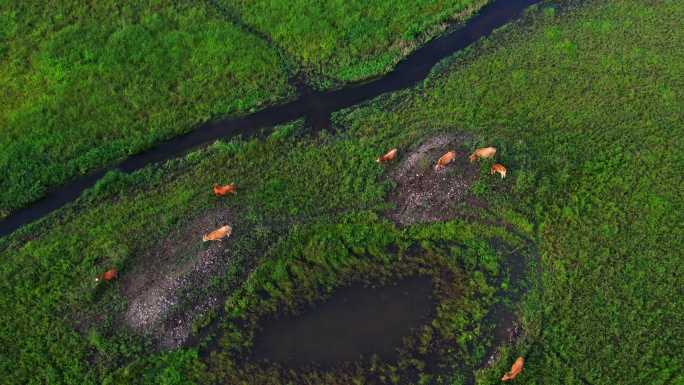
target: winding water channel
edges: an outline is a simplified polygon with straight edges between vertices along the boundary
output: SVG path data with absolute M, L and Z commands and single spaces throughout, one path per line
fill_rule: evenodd
M 424 79 L 439 61 L 461 50 L 522 14 L 523 10 L 542 0 L 495 0 L 486 6 L 460 29 L 431 41 L 404 59 L 388 74 L 363 84 L 355 84 L 338 90 L 310 92 L 291 102 L 267 108 L 247 116 L 210 122 L 200 125 L 190 132 L 162 143 L 146 151 L 130 157 L 110 169 L 101 170 L 74 180 L 49 193 L 42 199 L 22 209 L 16 211 L 0 222 L 0 238 L 21 227 L 45 216 L 79 197 L 83 191 L 91 187 L 109 170 L 118 170 L 125 173 L 131 173 L 149 165 L 181 156 L 190 151 L 218 140 L 237 136 L 252 137 L 264 133 L 260 129 L 274 126 L 305 117 L 314 131 L 329 128 L 330 117 L 333 112 L 358 104 L 386 93 L 411 87 Z

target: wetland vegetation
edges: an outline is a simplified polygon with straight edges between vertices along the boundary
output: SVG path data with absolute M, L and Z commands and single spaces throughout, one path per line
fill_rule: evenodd
M 381 74 L 427 39 L 443 31 L 442 22 L 462 22 L 487 1 L 403 2 L 399 8 L 382 1 L 350 8 L 346 2 L 328 1 L 315 11 L 308 2 L 276 2 L 246 5 L 239 2 L 223 3 L 202 1 L 183 4 L 172 1 L 145 0 L 132 5 L 106 1 L 90 4 L 64 0 L 46 7 L 40 2 L 0 2 L 0 172 L 0 219 L 44 196 L 47 192 L 76 177 L 113 164 L 191 129 L 208 120 L 246 114 L 265 106 L 293 99 L 300 84 L 315 76 L 303 75 L 313 62 L 326 63 L 324 67 L 354 73 L 333 82 L 316 80 L 324 89 Z M 258 11 L 261 17 L 234 18 L 227 9 Z M 313 12 L 303 12 L 304 6 Z
M 525 367 L 516 384 L 677 384 L 684 381 L 683 240 L 681 233 L 684 106 L 684 6 L 678 1 L 586 1 L 547 2 L 530 10 L 524 18 L 441 63 L 424 83 L 333 115 L 333 130 L 311 134 L 302 120 L 278 127 L 264 140 L 231 139 L 131 175 L 112 172 L 73 204 L 0 240 L 0 376 L 10 383 L 188 383 L 301 384 L 338 383 L 495 384 L 518 356 L 525 356 Z M 322 367 L 314 364 L 295 367 L 251 358 L 254 346 L 269 322 L 302 314 L 348 287 L 385 286 L 416 276 L 430 277 L 433 311 L 396 346 L 396 360 L 374 357 Z M 221 267 L 200 277 L 202 284 L 182 286 L 165 320 L 172 320 L 176 311 L 190 313 L 191 335 L 175 350 L 164 349 L 157 329 L 142 333 L 125 326 L 127 275 L 139 272 L 140 265 L 165 267 L 157 258 L 171 239 L 185 240 L 167 264 L 181 265 L 209 252 L 220 255 Z M 445 169 L 448 180 L 467 181 L 453 206 L 443 203 L 446 216 L 419 216 L 419 220 L 396 221 L 400 167 L 421 145 L 445 134 L 457 135 L 460 158 L 476 147 L 497 146 L 496 160 L 510 169 L 505 180 L 489 174 L 492 159 Z M 235 232 L 218 246 L 202 243 L 198 223 L 216 211 L 223 213 Z M 237 183 L 237 194 L 218 199 L 210 192 L 214 183 Z M 92 279 L 112 265 L 123 278 L 97 286 Z M 400 150 L 397 161 L 380 165 L 374 160 L 393 146 Z M 448 141 L 416 165 L 427 169 L 446 148 Z M 193 304 L 213 298 L 218 305 L 195 310 Z

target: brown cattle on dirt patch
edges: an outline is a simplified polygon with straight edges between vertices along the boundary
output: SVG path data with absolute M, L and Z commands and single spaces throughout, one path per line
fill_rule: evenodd
M 413 147 L 402 150 L 402 160 L 389 172 L 389 176 L 396 186 L 388 197 L 394 207 L 388 210 L 387 216 L 398 225 L 403 226 L 462 218 L 486 204 L 472 194 L 470 187 L 480 174 L 480 168 L 477 164 L 468 162 L 467 156 L 455 157 L 445 170 L 435 171 L 434 166 L 437 159 L 452 149 L 456 154 L 465 154 L 469 149 L 468 142 L 473 141 L 472 137 L 466 134 L 438 134 Z
M 436 172 L 442 169 L 448 164 L 452 162 L 455 158 L 456 156 L 456 152 L 454 151 L 449 151 L 440 157 L 437 161 L 434 168 Z
M 231 235 L 232 229 L 229 225 L 225 225 L 203 236 L 203 241 L 211 241 L 220 240 Z
M 215 184 L 213 187 L 213 193 L 217 196 L 224 196 L 233 193 L 235 193 L 236 189 L 236 185 L 235 184 L 231 184 L 220 186 L 222 185 Z
M 510 381 L 514 379 L 522 372 L 524 364 L 524 358 L 522 357 L 518 357 L 512 366 L 510 371 L 504 374 L 504 375 L 501 379 L 501 381 Z
M 110 281 L 117 278 L 118 274 L 118 272 L 116 269 L 112 268 L 113 269 L 108 270 L 95 279 L 96 282 L 105 281 Z
M 501 164 L 498 163 L 491 166 L 490 172 L 492 175 L 496 173 L 498 173 L 500 174 L 502 179 L 506 177 L 507 170 L 506 167 Z
M 382 156 L 378 158 L 377 158 L 376 162 L 381 163 L 387 162 L 392 160 L 395 159 L 398 151 L 395 147 Z
M 223 274 L 224 270 L 235 253 L 229 246 L 230 240 L 240 234 L 231 234 L 229 238 L 216 242 L 201 242 L 202 236 L 225 225 L 238 226 L 240 222 L 236 213 L 226 208 L 213 208 L 195 215 L 177 224 L 164 237 L 159 237 L 155 243 L 135 254 L 127 262 L 127 272 L 119 277 L 121 294 L 128 304 L 127 308 L 115 322 L 117 327 L 150 337 L 159 348 L 168 349 L 175 349 L 187 342 L 192 333 L 192 323 L 208 312 L 221 306 L 222 302 L 218 293 L 213 290 L 207 290 L 213 277 Z
M 479 148 L 474 151 L 469 157 L 470 162 L 474 162 L 475 160 L 482 159 L 486 159 L 491 158 L 495 155 L 497 151 L 495 147 L 485 147 L 483 148 Z

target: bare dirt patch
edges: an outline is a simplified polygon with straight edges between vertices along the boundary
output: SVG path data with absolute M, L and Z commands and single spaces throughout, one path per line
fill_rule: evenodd
M 443 221 L 462 216 L 464 206 L 484 206 L 483 202 L 476 199 L 470 191 L 470 187 L 477 178 L 480 171 L 480 166 L 479 162 L 469 163 L 468 158 L 470 147 L 465 143 L 473 139 L 467 135 L 443 134 L 428 139 L 418 147 L 405 156 L 399 165 L 390 172 L 390 176 L 396 183 L 396 188 L 390 195 L 389 200 L 395 204 L 395 208 L 388 213 L 388 217 L 396 223 L 404 226 L 418 223 Z M 456 158 L 441 170 L 434 170 L 434 163 L 447 152 L 452 150 L 456 152 Z
M 122 321 L 124 325 L 139 333 L 152 336 L 164 348 L 174 348 L 180 346 L 190 335 L 193 321 L 220 303 L 219 299 L 206 290 L 212 277 L 217 276 L 228 261 L 228 248 L 233 237 L 221 241 L 203 242 L 202 235 L 226 224 L 235 225 L 236 216 L 227 209 L 220 209 L 207 212 L 171 234 L 138 259 L 132 269 L 122 280 L 122 295 L 128 300 L 128 306 Z

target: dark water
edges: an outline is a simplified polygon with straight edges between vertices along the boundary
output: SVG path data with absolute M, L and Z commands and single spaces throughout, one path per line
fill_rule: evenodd
M 523 239 L 528 249 L 524 252 L 512 250 L 500 239 L 495 239 L 491 240 L 493 247 L 506 256 L 504 266 L 508 272 L 510 292 L 499 289 L 497 296 L 501 298 L 507 298 L 510 303 L 518 303 L 527 289 L 524 285 L 527 279 L 529 259 L 525 256 L 529 253 L 535 254 L 535 250 L 530 247 L 534 244 L 528 238 L 514 230 L 508 230 L 516 233 Z M 485 316 L 485 323 L 495 325 L 491 333 L 492 343 L 487 350 L 479 366 L 482 367 L 486 366 L 488 361 L 501 347 L 514 341 L 518 335 L 518 330 L 515 325 L 519 322 L 516 312 L 516 307 L 503 302 L 499 302 L 493 306 Z M 474 377 L 465 383 L 474 383 Z M 502 275 L 497 283 L 498 287 L 501 283 Z
M 113 168 L 128 173 L 138 170 L 151 164 L 168 160 L 182 155 L 193 149 L 212 143 L 218 139 L 225 139 L 238 136 L 251 137 L 263 134 L 261 129 L 281 124 L 304 117 L 314 131 L 329 128 L 331 113 L 371 99 L 385 93 L 411 87 L 423 80 L 440 60 L 463 49 L 479 39 L 488 35 L 495 29 L 518 17 L 525 8 L 542 0 L 495 0 L 480 11 L 478 15 L 470 19 L 465 26 L 449 34 L 433 40 L 414 52 L 397 65 L 394 70 L 386 75 L 366 83 L 353 85 L 337 90 L 322 92 L 308 92 L 294 101 L 282 105 L 270 107 L 245 117 L 209 122 L 198 127 L 187 134 L 176 137 L 137 155 L 132 156 Z M 42 199 L 25 208 L 15 212 L 0 223 L 0 236 L 7 235 L 22 226 L 38 219 L 74 200 L 86 189 L 91 188 L 107 170 L 103 170 L 90 175 L 78 178 L 50 192 Z
M 353 361 L 376 353 L 383 360 L 396 360 L 396 349 L 402 346 L 402 339 L 429 319 L 434 307 L 431 279 L 426 277 L 415 277 L 395 283 L 396 285 L 372 289 L 355 286 L 336 291 L 331 299 L 300 316 L 266 321 L 261 332 L 256 335 L 252 359 L 259 361 L 267 360 L 294 367 L 312 363 L 323 366 L 329 366 L 336 363 Z

